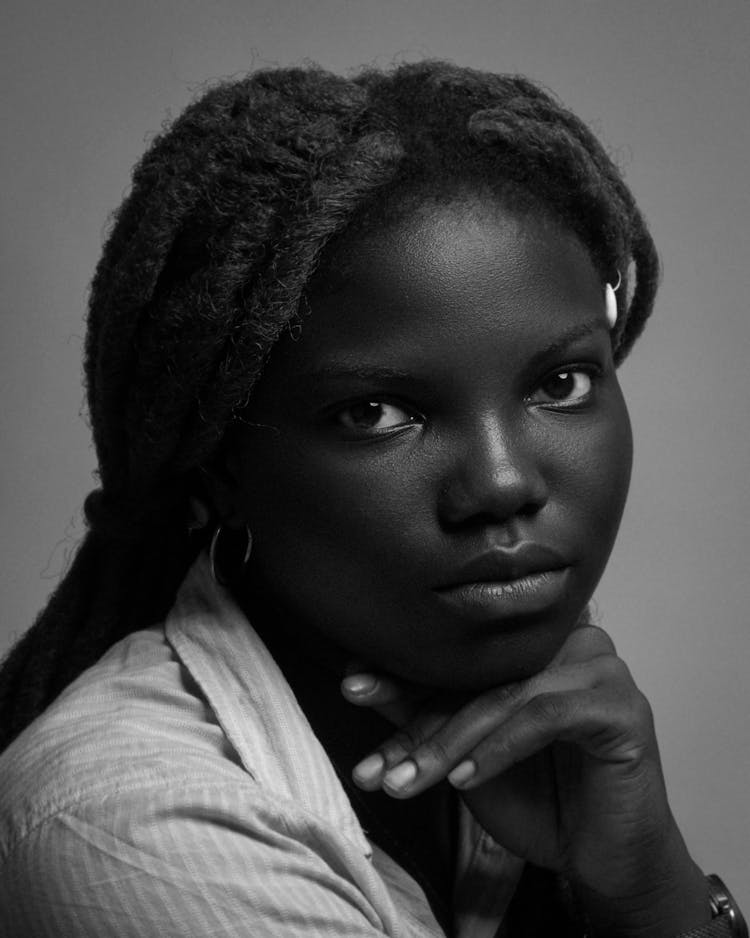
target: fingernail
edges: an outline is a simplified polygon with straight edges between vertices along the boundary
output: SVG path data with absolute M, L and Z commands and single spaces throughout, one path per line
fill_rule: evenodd
M 383 784 L 390 789 L 398 791 L 405 789 L 413 783 L 417 775 L 417 767 L 414 762 L 407 760 L 389 771 L 383 780 Z
M 363 782 L 371 782 L 377 779 L 383 770 L 385 764 L 384 759 L 380 754 L 374 754 L 367 757 L 354 767 L 353 772 L 357 779 Z
M 377 682 L 374 676 L 366 674 L 348 675 L 342 682 L 342 687 L 349 693 L 353 695 L 363 695 L 371 693 L 377 687 Z
M 466 760 L 454 768 L 447 776 L 449 782 L 456 787 L 460 787 L 468 782 L 476 773 L 477 767 L 473 760 Z

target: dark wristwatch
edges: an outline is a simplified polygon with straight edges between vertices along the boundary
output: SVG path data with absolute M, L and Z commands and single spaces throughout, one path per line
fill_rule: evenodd
M 729 891 L 721 879 L 715 873 L 707 876 L 710 903 L 712 914 L 712 921 L 708 924 L 681 934 L 678 938 L 748 938 L 748 929 L 743 916 Z
M 707 875 L 709 890 L 709 898 L 714 920 L 725 918 L 730 926 L 730 934 L 735 938 L 748 938 L 748 929 L 744 918 L 728 889 L 720 878 L 714 874 Z

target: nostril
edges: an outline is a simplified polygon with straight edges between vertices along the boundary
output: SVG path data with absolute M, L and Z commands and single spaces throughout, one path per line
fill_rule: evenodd
M 546 503 L 547 499 L 546 494 L 544 497 L 531 499 L 522 506 L 518 512 L 519 515 L 528 517 L 537 514 Z
M 506 523 L 516 517 L 530 517 L 539 512 L 548 501 L 549 494 L 547 485 L 541 474 L 535 472 L 491 473 L 482 475 L 476 471 L 457 475 L 448 483 L 443 486 L 440 493 L 440 510 L 445 523 L 460 524 L 470 521 L 477 523 Z
M 548 500 L 549 490 L 544 470 L 546 453 L 537 435 L 530 434 L 506 415 L 494 410 L 490 412 L 474 413 L 461 427 L 459 433 L 447 442 L 444 452 L 446 460 L 440 494 L 440 507 L 443 523 L 451 525 L 467 523 L 505 524 L 515 517 L 528 517 L 538 512 Z

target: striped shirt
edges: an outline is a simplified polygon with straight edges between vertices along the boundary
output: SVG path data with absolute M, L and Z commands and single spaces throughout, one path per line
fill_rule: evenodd
M 369 842 L 330 761 L 273 658 L 229 594 L 212 580 L 203 555 L 192 568 L 164 625 L 133 633 L 111 648 L 97 664 L 84 673 L 0 756 L 0 936 L 122 938 L 312 936 L 323 938 L 434 938 L 443 934 L 418 883 L 381 849 Z M 491 840 L 461 808 L 453 902 L 456 938 L 493 938 L 521 873 L 522 863 Z

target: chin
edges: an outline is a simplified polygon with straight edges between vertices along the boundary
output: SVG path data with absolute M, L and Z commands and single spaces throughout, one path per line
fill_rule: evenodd
M 421 684 L 445 690 L 461 692 L 479 692 L 503 685 L 528 679 L 546 668 L 558 652 L 574 628 L 587 623 L 589 618 L 584 614 L 566 622 L 543 622 L 510 631 L 506 630 L 481 637 L 474 636 L 472 641 L 458 648 L 441 645 L 440 649 L 431 649 L 431 655 L 416 669 L 413 660 L 406 666 L 404 676 Z M 445 650 L 445 656 L 438 657 L 436 651 Z

